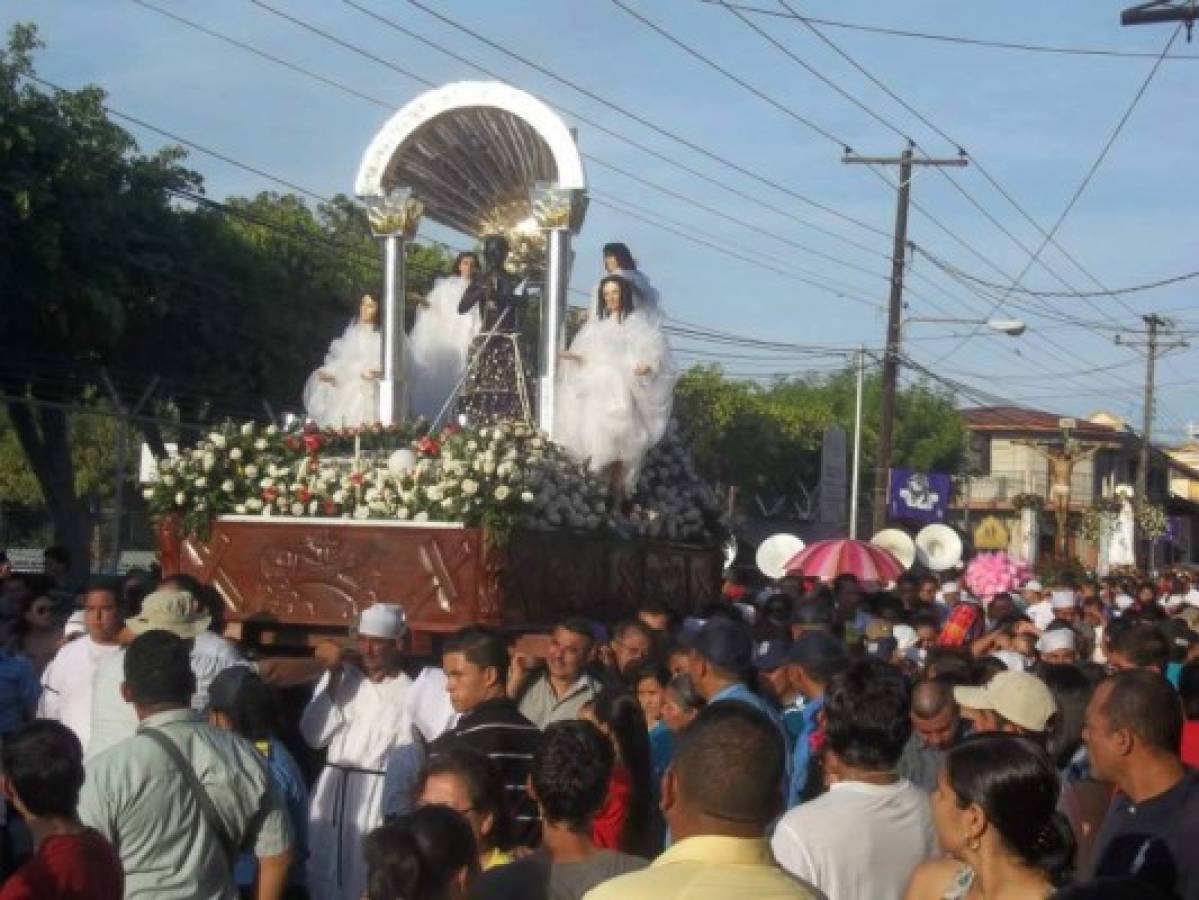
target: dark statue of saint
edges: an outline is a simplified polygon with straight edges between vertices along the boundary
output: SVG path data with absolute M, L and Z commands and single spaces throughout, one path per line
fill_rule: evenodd
M 519 291 L 521 280 L 507 271 L 503 266 L 510 250 L 508 240 L 501 235 L 489 235 L 484 240 L 482 256 L 484 261 L 483 269 L 465 290 L 458 308 L 459 313 L 468 314 L 478 304 L 481 315 L 481 334 L 472 342 L 467 372 L 458 407 L 472 425 L 504 418 L 525 421 L 532 424 L 533 414 L 529 400 L 529 370 L 523 358 L 520 343 L 520 316 L 524 298 Z

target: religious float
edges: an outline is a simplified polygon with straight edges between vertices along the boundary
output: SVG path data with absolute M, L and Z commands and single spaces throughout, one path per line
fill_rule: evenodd
M 421 95 L 391 117 L 366 151 L 355 184 L 385 253 L 383 303 L 364 297 L 359 314 L 304 391 L 310 419 L 287 429 L 253 423 L 226 423 L 177 456 L 160 461 L 158 478 L 145 495 L 157 517 L 163 572 L 188 574 L 214 587 L 225 603 L 227 620 L 247 640 L 276 645 L 307 643 L 319 635 L 345 633 L 362 609 L 379 600 L 403 605 L 419 651 L 431 649 L 437 636 L 474 622 L 515 630 L 536 628 L 571 613 L 610 621 L 627 615 L 644 599 L 655 599 L 685 614 L 719 597 L 723 525 L 718 497 L 698 476 L 686 446 L 664 417 L 632 462 L 601 471 L 560 444 L 555 421 L 559 367 L 578 357 L 563 353 L 572 237 L 586 213 L 586 180 L 574 138 L 558 117 L 536 98 L 500 83 L 459 82 Z M 480 273 L 466 265 L 457 312 L 479 311 L 463 353 L 467 366 L 438 410 L 409 415 L 410 395 L 420 376 L 404 329 L 405 249 L 423 215 L 482 242 L 485 260 Z M 536 352 L 525 351 L 504 313 L 523 304 L 537 313 Z M 496 410 L 485 367 L 499 359 L 515 399 Z M 337 420 L 338 410 L 362 406 L 364 390 L 373 414 Z M 348 399 L 337 400 L 338 385 L 351 384 Z M 640 364 L 632 381 L 652 378 Z

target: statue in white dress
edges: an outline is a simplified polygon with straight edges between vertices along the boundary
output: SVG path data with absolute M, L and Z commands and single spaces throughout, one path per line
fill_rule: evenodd
M 412 414 L 423 416 L 431 421 L 436 418 L 464 375 L 472 342 L 480 333 L 480 316 L 477 306 L 464 314 L 459 312 L 459 305 L 467 288 L 480 270 L 479 258 L 473 252 L 462 252 L 456 258 L 451 276 L 437 280 L 429 294 L 417 309 L 417 317 L 409 339 L 409 401 Z
M 361 298 L 358 315 L 342 335 L 331 343 L 323 365 L 310 375 L 304 388 L 303 399 L 308 418 L 323 428 L 362 427 L 378 420 L 378 387 L 381 374 L 381 338 L 379 330 L 379 304 L 369 293 Z
M 593 317 L 582 327 L 562 357 L 555 414 L 555 440 L 595 472 L 607 475 L 614 497 L 622 501 L 634 488 L 645 453 L 663 438 L 669 421 L 678 371 L 657 319 L 636 307 L 632 282 L 621 275 L 608 275 L 599 285 L 600 301 Z

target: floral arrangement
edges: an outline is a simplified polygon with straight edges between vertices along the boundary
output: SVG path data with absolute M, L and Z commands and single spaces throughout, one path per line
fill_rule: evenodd
M 996 594 L 1017 590 L 1030 577 L 1030 571 L 1025 563 L 1014 560 L 1004 551 L 980 553 L 971 560 L 966 567 L 964 579 L 967 588 L 973 596 L 988 602 Z
M 1045 507 L 1045 497 L 1035 493 L 1026 492 L 1017 494 L 1011 498 L 1011 503 L 1014 509 L 1018 511 L 1029 509 L 1039 512 Z
M 1151 540 L 1157 540 L 1168 532 L 1168 523 L 1165 510 L 1162 506 L 1146 502 L 1134 504 L 1134 515 L 1137 529 L 1144 538 Z
M 413 521 L 450 521 L 487 529 L 492 538 L 503 543 L 515 527 L 601 531 L 697 542 L 715 541 L 721 529 L 718 503 L 712 490 L 698 479 L 690 456 L 673 431 L 647 458 L 634 500 L 623 509 L 614 509 L 605 484 L 545 437 L 522 423 L 503 422 L 474 430 L 451 426 L 436 434 L 427 433 L 423 424 L 391 429 L 323 430 L 310 426 L 291 432 L 252 423 L 227 423 L 185 452 L 159 462 L 158 480 L 143 492 L 154 515 L 179 515 L 185 532 L 206 536 L 213 517 L 225 514 Z
M 1103 533 L 1113 526 L 1122 508 L 1122 500 L 1118 497 L 1105 497 L 1097 499 L 1093 505 L 1084 509 L 1076 523 L 1075 530 L 1077 534 L 1086 540 L 1093 543 L 1099 541 Z

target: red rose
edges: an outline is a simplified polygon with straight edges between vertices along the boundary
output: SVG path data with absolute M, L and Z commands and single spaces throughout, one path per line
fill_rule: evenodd
M 296 499 L 302 503 L 307 504 L 310 499 L 311 499 L 312 495 L 311 491 L 305 487 L 301 487 L 299 491 L 297 491 L 295 495 Z
M 364 477 L 363 473 L 359 472 L 354 472 L 349 477 L 350 482 L 355 485 L 362 485 L 364 481 Z
M 291 450 L 299 450 L 303 446 L 301 441 L 296 435 L 290 435 L 286 438 L 285 443 L 286 447 Z
M 309 432 L 304 435 L 303 439 L 303 443 L 309 454 L 315 456 L 324 444 L 324 440 L 319 433 Z
M 416 444 L 417 451 L 424 455 L 436 457 L 440 452 L 440 446 L 438 442 L 429 436 L 424 436 Z
M 262 493 L 262 497 L 265 502 L 269 504 L 273 503 L 279 497 L 279 491 L 273 487 L 263 489 Z
M 334 501 L 326 499 L 322 505 L 322 510 L 325 516 L 336 516 L 338 511 L 338 506 Z

